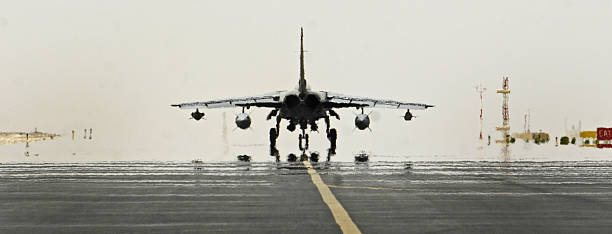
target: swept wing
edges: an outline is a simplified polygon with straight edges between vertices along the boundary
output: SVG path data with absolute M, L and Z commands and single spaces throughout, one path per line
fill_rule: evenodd
M 325 105 L 329 108 L 337 108 L 360 107 L 379 108 L 402 109 L 421 110 L 434 106 L 426 104 L 405 102 L 383 99 L 377 99 L 365 97 L 352 96 L 340 94 L 336 93 L 326 92 L 326 100 Z
M 281 91 L 255 96 L 242 97 L 222 99 L 218 99 L 214 100 L 197 102 L 192 102 L 176 104 L 170 105 L 182 109 L 187 109 L 206 108 L 210 109 L 219 108 L 244 107 L 259 107 L 278 108 L 282 107 L 282 103 L 280 101 L 280 95 Z

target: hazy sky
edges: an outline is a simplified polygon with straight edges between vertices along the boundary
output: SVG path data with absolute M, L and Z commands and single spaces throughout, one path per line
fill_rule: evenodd
M 509 76 L 511 89 L 510 106 L 512 131 L 522 131 L 523 116 L 530 108 L 532 130 L 543 130 L 555 135 L 563 135 L 566 119 L 569 127 L 581 120 L 584 129 L 612 125 L 612 102 L 609 95 L 612 85 L 612 1 L 430 1 L 84 1 L 0 1 L 0 79 L 1 131 L 26 131 L 34 128 L 66 135 L 61 147 L 42 142 L 39 147 L 49 147 L 46 160 L 73 160 L 67 152 L 90 152 L 78 160 L 182 160 L 197 157 L 219 160 L 232 160 L 235 153 L 267 152 L 268 130 L 275 123 L 265 121 L 266 109 L 253 110 L 253 131 L 234 130 L 233 116 L 239 109 L 207 110 L 207 121 L 188 120 L 189 112 L 170 108 L 173 103 L 250 95 L 295 88 L 298 78 L 299 27 L 305 27 L 306 77 L 312 89 L 333 91 L 346 94 L 433 104 L 435 108 L 414 113 L 419 117 L 410 123 L 402 121 L 403 110 L 382 110 L 375 113 L 372 133 L 353 131 L 353 110 L 339 111 L 342 121 L 331 121 L 339 130 L 339 154 L 348 154 L 363 149 L 383 154 L 426 155 L 475 155 L 477 146 L 479 102 L 474 86 L 481 83 L 489 89 L 485 94 L 485 133 L 499 138 L 493 127 L 501 123 L 501 97 L 493 92 L 500 87 L 502 76 Z M 86 144 L 67 141 L 71 129 L 94 128 L 94 140 Z M 18 161 L 23 159 L 23 146 L 0 146 L 0 161 Z M 297 134 L 283 131 L 279 140 L 281 152 L 297 151 Z M 323 151 L 329 145 L 323 134 L 311 134 L 311 148 Z M 525 151 L 540 154 L 559 154 L 555 147 L 532 147 Z M 229 130 L 225 141 L 222 135 L 224 110 Z M 514 146 L 517 155 L 528 146 Z M 264 144 L 249 147 L 244 144 Z M 489 152 L 499 152 L 491 146 Z

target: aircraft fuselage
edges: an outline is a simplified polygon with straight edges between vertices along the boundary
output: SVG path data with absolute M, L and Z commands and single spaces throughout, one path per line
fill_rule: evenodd
M 285 93 L 283 100 L 283 106 L 280 110 L 278 118 L 289 120 L 289 125 L 299 125 L 301 129 L 306 129 L 308 125 L 316 125 L 316 121 L 320 119 L 329 117 L 327 113 L 328 108 L 324 108 L 325 96 L 323 93 L 319 92 L 306 91 L 301 93 L 298 90 Z

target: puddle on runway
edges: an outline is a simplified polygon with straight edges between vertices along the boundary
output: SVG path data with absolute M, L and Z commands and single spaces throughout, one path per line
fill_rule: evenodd
M 235 176 L 288 175 L 307 174 L 304 165 L 300 162 L 205 162 L 196 164 L 190 163 L 164 162 L 100 162 L 96 163 L 16 163 L 0 164 L 0 180 L 87 180 L 92 182 L 110 180 L 131 182 L 135 181 L 157 183 L 180 180 L 188 181 L 193 180 L 193 176 Z M 461 176 L 494 176 L 498 175 L 509 176 L 541 176 L 555 178 L 561 178 L 568 177 L 577 178 L 585 176 L 592 178 L 600 177 L 605 178 L 612 176 L 612 161 L 574 161 L 540 162 L 484 162 L 470 161 L 448 162 L 372 162 L 362 163 L 332 162 L 311 163 L 320 174 L 337 175 L 401 175 L 405 174 L 418 175 Z M 201 177 L 197 180 L 202 182 Z M 179 176 L 190 176 L 183 178 Z

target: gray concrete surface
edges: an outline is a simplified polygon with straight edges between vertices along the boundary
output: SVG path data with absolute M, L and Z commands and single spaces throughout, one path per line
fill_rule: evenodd
M 331 188 L 363 233 L 561 233 L 610 233 L 612 229 L 612 168 L 610 163 L 584 162 L 572 163 L 513 163 L 509 164 L 472 162 L 444 163 L 430 162 L 432 163 L 416 163 L 413 169 L 406 173 L 359 173 L 349 176 L 338 175 L 333 173 L 322 177 L 329 186 L 343 186 Z
M 250 163 L 203 163 L 198 170 L 191 164 L 169 163 L 125 163 L 68 164 L 0 164 L 0 233 L 114 233 L 118 232 L 141 233 L 340 233 L 327 207 L 301 164 L 277 164 L 272 162 Z M 485 162 L 414 162 L 409 170 L 403 162 L 373 162 L 362 164 L 332 162 L 313 165 L 363 233 L 610 233 L 612 225 L 612 162 L 489 163 Z

